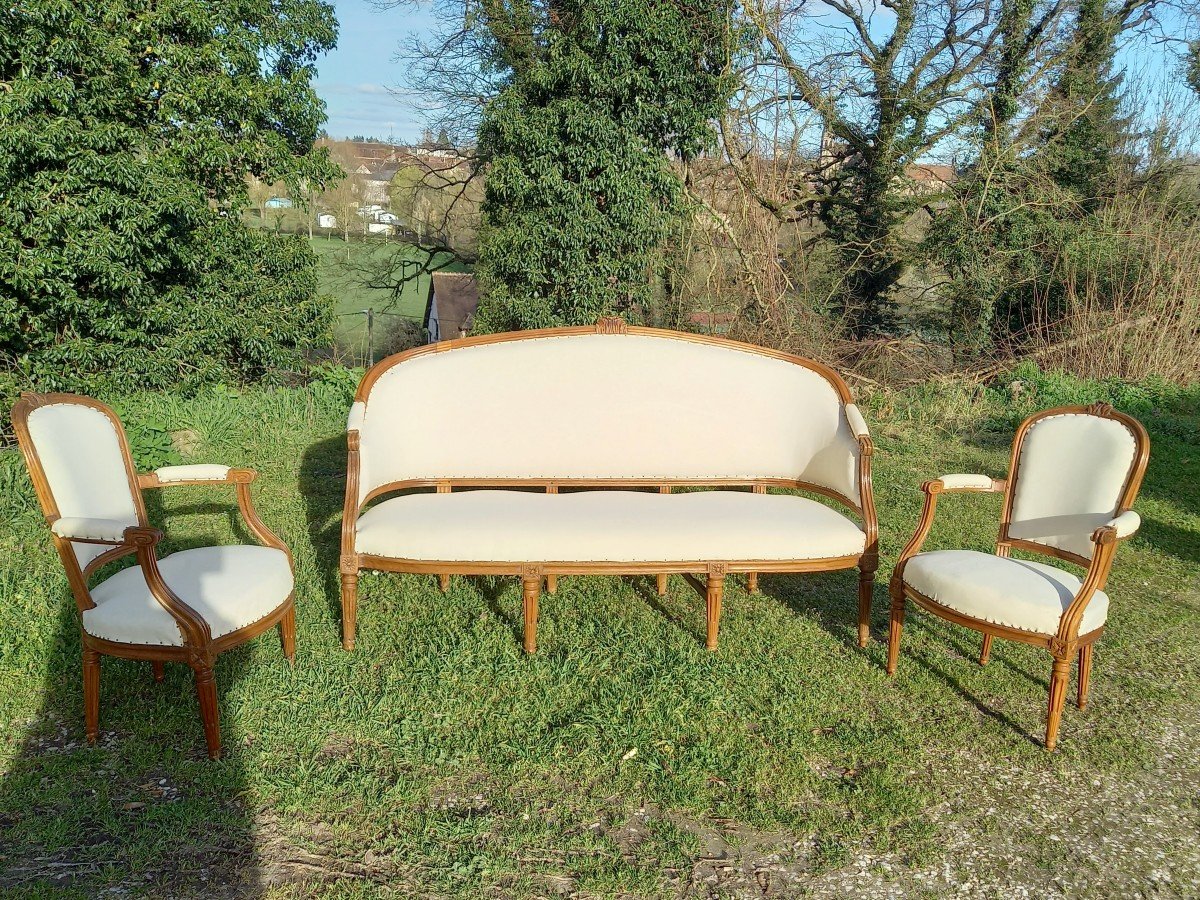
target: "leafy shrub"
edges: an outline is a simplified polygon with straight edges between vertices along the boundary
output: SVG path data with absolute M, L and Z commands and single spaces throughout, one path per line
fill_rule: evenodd
M 159 420 L 134 413 L 124 404 L 115 404 L 114 408 L 122 422 L 136 468 L 140 471 L 152 470 L 164 466 L 177 464 L 182 461 L 173 444 L 170 429 Z

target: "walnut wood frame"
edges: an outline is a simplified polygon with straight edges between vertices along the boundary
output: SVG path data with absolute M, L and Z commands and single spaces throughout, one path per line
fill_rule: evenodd
M 451 575 L 514 575 L 523 579 L 524 650 L 535 653 L 538 606 L 543 580 L 548 593 L 555 593 L 558 576 L 590 574 L 655 575 L 659 594 L 664 594 L 669 574 L 705 574 L 706 648 L 716 650 L 725 578 L 728 574 L 745 573 L 750 591 L 756 590 L 759 572 L 800 573 L 858 568 L 858 644 L 864 648 L 869 641 L 871 603 L 875 573 L 878 567 L 878 522 L 873 498 L 871 468 L 873 445 L 868 434 L 855 435 L 859 450 L 858 471 L 860 502 L 833 490 L 802 481 L 775 478 L 747 479 L 477 478 L 417 479 L 392 482 L 373 489 L 359 502 L 360 434 L 355 428 L 347 433 L 348 460 L 340 561 L 344 649 L 353 650 L 356 636 L 358 574 L 361 569 L 437 575 L 444 591 Z M 472 561 L 440 561 L 401 559 L 358 553 L 355 548 L 356 524 L 364 506 L 385 494 L 412 488 L 432 488 L 441 493 L 467 487 L 510 488 L 539 487 L 552 494 L 563 488 L 643 488 L 668 493 L 674 488 L 689 486 L 720 488 L 744 487 L 761 494 L 771 487 L 805 490 L 839 501 L 859 515 L 866 538 L 862 554 L 822 559 L 770 560 L 677 560 L 656 562 Z M 730 348 L 801 365 L 819 374 L 834 388 L 843 406 L 854 403 L 847 385 L 834 370 L 818 362 L 790 354 L 722 338 L 627 325 L 619 318 L 606 318 L 591 326 L 556 328 L 496 334 L 438 342 L 384 358 L 365 374 L 354 400 L 366 404 L 374 383 L 388 370 L 414 357 L 482 345 L 558 336 L 593 334 L 625 334 L 655 336 Z
M 98 736 L 100 655 L 150 661 L 155 682 L 162 682 L 164 662 L 180 662 L 192 667 L 209 757 L 218 758 L 221 748 L 219 717 L 213 671 L 217 655 L 249 640 L 278 625 L 284 656 L 292 664 L 295 656 L 295 613 L 292 593 L 268 615 L 244 627 L 213 639 L 207 622 L 171 590 L 159 571 L 156 548 L 163 538 L 163 532 L 149 525 L 141 490 L 190 485 L 234 485 L 239 512 L 248 529 L 262 545 L 283 551 L 292 565 L 290 549 L 261 520 L 253 506 L 249 487 L 258 475 L 251 469 L 230 469 L 225 477 L 161 482 L 156 473 L 136 474 L 122 423 L 111 408 L 91 398 L 61 393 L 24 393 L 12 409 L 13 426 L 48 527 L 61 517 L 40 459 L 28 429 L 28 417 L 36 409 L 58 403 L 89 407 L 103 413 L 111 422 L 118 438 L 138 524 L 126 528 L 120 541 L 60 537 L 51 531 L 52 540 L 63 564 L 76 604 L 82 639 L 85 722 L 88 742 L 94 743 Z M 116 642 L 89 635 L 82 627 L 82 612 L 95 607 L 88 586 L 91 576 L 104 565 L 134 553 L 153 596 L 174 619 L 184 640 L 181 646 Z M 81 567 L 73 549 L 74 543 L 106 545 L 111 547 Z
M 1055 749 L 1070 673 L 1072 657 L 1078 658 L 1077 708 L 1086 708 L 1094 645 L 1104 632 L 1103 626 L 1081 635 L 1078 630 L 1087 606 L 1096 592 L 1105 588 L 1118 543 L 1132 536 L 1120 537 L 1110 524 L 1096 529 L 1091 536 L 1095 548 L 1091 559 L 1073 552 L 1010 536 L 1012 512 L 1024 441 L 1031 427 L 1045 418 L 1066 414 L 1084 414 L 1114 420 L 1125 426 L 1135 438 L 1135 452 L 1113 518 L 1129 511 L 1142 483 L 1149 456 L 1149 436 L 1140 422 L 1102 402 L 1086 406 L 1068 406 L 1041 411 L 1026 419 L 1017 430 L 1012 448 L 1008 480 L 993 480 L 990 486 L 949 488 L 939 479 L 922 484 L 925 500 L 922 515 L 915 533 L 902 552 L 890 582 L 890 623 L 886 674 L 895 676 L 907 600 L 943 619 L 983 633 L 979 665 L 988 664 L 993 638 L 997 637 L 1047 648 L 1053 659 L 1044 745 L 1049 752 Z M 996 546 L 997 556 L 1009 557 L 1013 549 L 1042 554 L 1083 566 L 1088 570 L 1072 602 L 1062 614 L 1056 634 L 1047 635 L 992 623 L 941 605 L 903 582 L 904 566 L 920 550 L 932 527 L 939 495 L 956 493 L 1004 493 L 1004 503 Z

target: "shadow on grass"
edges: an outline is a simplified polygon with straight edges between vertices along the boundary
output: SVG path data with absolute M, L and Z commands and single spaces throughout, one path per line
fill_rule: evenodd
M 99 739 L 93 747 L 86 742 L 83 711 L 80 632 L 74 602 L 63 576 L 45 590 L 56 609 L 52 631 L 44 638 L 45 666 L 37 709 L 20 723 L 23 731 L 0 786 L 0 889 L 5 897 L 92 897 L 111 889 L 123 894 L 180 897 L 256 896 L 261 893 L 254 824 L 242 798 L 247 788 L 244 737 L 230 716 L 222 716 L 223 759 L 208 760 L 192 672 L 185 664 L 167 664 L 163 683 L 154 682 L 150 663 L 101 656 Z M 219 710 L 249 670 L 250 651 L 244 647 L 219 655 L 216 668 Z M 174 543 L 160 554 L 217 542 L 202 533 Z M 160 525 L 165 519 L 156 493 L 146 493 L 150 522 Z M 129 561 L 109 567 L 91 580 L 93 586 Z M 48 536 L 38 552 L 52 553 Z M 259 640 L 279 640 L 274 629 Z
M 347 450 L 345 436 L 339 435 L 310 445 L 304 452 L 301 461 L 299 488 L 305 504 L 306 522 L 321 578 L 323 590 L 333 621 L 341 623 L 340 576 L 340 551 L 342 512 L 345 496 Z

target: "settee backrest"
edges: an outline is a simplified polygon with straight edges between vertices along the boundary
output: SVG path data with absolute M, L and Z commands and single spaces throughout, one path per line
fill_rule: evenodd
M 450 480 L 670 480 L 725 481 L 779 479 L 809 483 L 859 503 L 858 443 L 846 420 L 847 388 L 836 374 L 817 363 L 735 342 L 666 331 L 623 327 L 620 333 L 601 333 L 594 328 L 560 329 L 470 339 L 426 347 L 380 361 L 364 378 L 351 414 L 350 429 L 359 431 L 359 499 L 396 482 Z

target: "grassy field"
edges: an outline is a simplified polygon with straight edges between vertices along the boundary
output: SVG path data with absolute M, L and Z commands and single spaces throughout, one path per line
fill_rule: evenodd
M 1195 730 L 1200 682 L 1200 402 L 1164 386 L 1145 389 L 1033 380 L 1015 409 L 1002 394 L 949 387 L 867 398 L 878 453 L 875 478 L 883 553 L 870 648 L 854 646 L 855 574 L 764 577 L 759 596 L 729 585 L 719 653 L 703 648 L 703 601 L 679 578 L 661 601 L 646 578 L 563 578 L 556 596 L 544 598 L 537 656 L 520 650 L 520 588 L 515 579 L 457 579 L 443 596 L 432 577 L 364 575 L 356 652 L 341 651 L 336 578 L 348 392 L 337 380 L 300 389 L 181 399 L 151 395 L 127 402 L 129 413 L 191 432 L 191 460 L 254 466 L 263 474 L 255 493 L 262 516 L 295 549 L 300 650 L 295 668 L 286 666 L 273 633 L 221 658 L 217 675 L 227 756 L 207 761 L 188 669 L 169 666 L 165 684 L 154 685 L 147 664 L 104 660 L 100 745 L 84 746 L 77 629 L 67 588 L 18 458 L 0 451 L 0 892 L 11 897 L 95 897 L 108 887 L 135 897 L 466 897 L 877 896 L 828 886 L 873 859 L 868 875 L 902 893 L 935 896 L 904 873 L 940 867 L 959 839 L 988 850 L 1019 839 L 1019 862 L 979 862 L 969 896 L 1000 896 L 1019 867 L 1044 896 L 1128 896 L 1167 866 L 1166 896 L 1187 896 L 1196 876 Z M 977 666 L 978 636 L 917 613 L 910 614 L 899 676 L 883 674 L 887 575 L 920 512 L 919 482 L 945 472 L 1005 473 L 1012 430 L 1024 411 L 1065 401 L 1108 398 L 1142 416 L 1155 444 L 1139 508 L 1146 526 L 1116 558 L 1108 633 L 1098 647 L 1089 709 L 1066 708 L 1058 753 L 1040 748 L 1050 657 L 1031 648 L 998 642 L 989 667 Z M 1126 800 L 1165 764 L 1180 782 L 1175 850 L 1093 858 L 1060 840 L 1110 788 Z M 221 491 L 180 488 L 156 496 L 151 514 L 175 548 L 244 538 Z M 930 546 L 989 547 L 996 529 L 998 498 L 965 496 L 944 501 Z M 1056 790 L 1068 793 L 1067 805 L 1039 813 Z M 1146 803 L 1159 803 L 1166 781 L 1157 781 Z
M 374 338 L 376 359 L 392 351 L 398 329 L 419 327 L 423 322 L 430 296 L 432 271 L 462 272 L 469 270 L 446 252 L 430 252 L 411 244 L 376 241 L 343 241 L 339 236 L 313 236 L 311 244 L 319 259 L 320 291 L 335 298 L 335 346 L 340 353 L 360 363 L 368 358 L 366 316 L 361 312 L 371 307 L 377 313 Z

